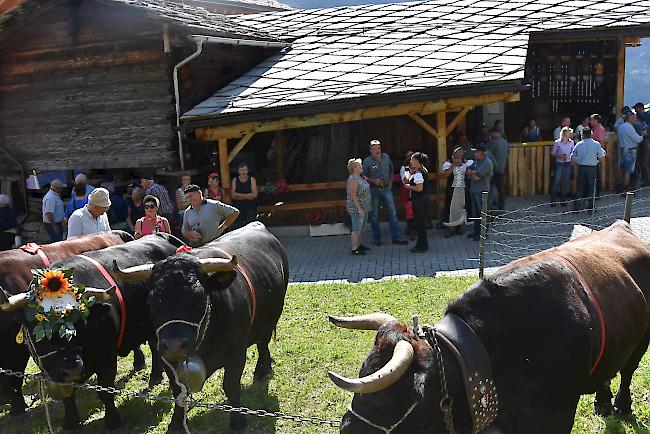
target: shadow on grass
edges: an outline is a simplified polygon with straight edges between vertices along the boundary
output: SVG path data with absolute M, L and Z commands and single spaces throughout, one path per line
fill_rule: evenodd
M 621 419 L 614 416 L 610 416 L 605 419 L 606 424 L 606 428 L 605 433 L 613 433 L 611 434 L 626 433 L 625 426 L 629 427 L 633 433 L 638 434 L 649 434 L 650 430 L 646 427 L 639 425 L 636 416 L 630 415 L 631 416 Z
M 242 405 L 255 410 L 262 409 L 272 412 L 279 411 L 279 402 L 277 396 L 269 394 L 268 387 L 268 382 L 256 382 L 242 388 Z M 189 423 L 190 430 L 194 432 L 214 432 L 216 433 L 229 432 L 229 413 L 218 410 L 207 410 L 200 414 L 190 418 Z M 276 433 L 276 419 L 269 417 L 246 416 L 252 433 Z

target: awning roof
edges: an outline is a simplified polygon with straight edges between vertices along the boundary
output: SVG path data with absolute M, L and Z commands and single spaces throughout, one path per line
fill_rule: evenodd
M 399 99 L 402 94 L 426 93 L 434 89 L 450 91 L 476 85 L 488 93 L 490 84 L 516 83 L 523 78 L 529 38 L 532 32 L 601 30 L 614 27 L 647 25 L 650 21 L 650 0 L 431 0 L 431 1 L 308 10 L 241 16 L 235 18 L 238 24 L 257 29 L 280 39 L 294 39 L 292 47 L 272 56 L 185 114 L 182 119 L 191 122 L 203 119 L 219 118 L 221 124 L 229 117 L 240 118 L 244 114 L 265 113 L 338 102 L 361 101 L 365 98 L 385 96 Z

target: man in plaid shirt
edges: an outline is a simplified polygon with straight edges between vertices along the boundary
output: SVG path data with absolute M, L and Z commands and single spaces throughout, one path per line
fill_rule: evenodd
M 160 200 L 159 214 L 168 219 L 168 221 L 173 222 L 174 216 L 174 208 L 168 192 L 162 185 L 155 183 L 153 175 L 149 174 L 146 174 L 141 177 L 141 185 L 143 189 L 145 189 L 147 195 L 152 195 Z

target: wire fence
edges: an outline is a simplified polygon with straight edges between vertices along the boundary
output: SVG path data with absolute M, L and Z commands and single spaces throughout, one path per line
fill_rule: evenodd
M 487 235 L 482 241 L 482 263 L 484 267 L 498 267 L 520 258 L 557 246 L 577 237 L 608 227 L 617 220 L 624 219 L 626 210 L 626 194 L 609 194 L 597 197 L 592 209 L 588 203 L 585 208 L 574 210 L 575 205 L 586 205 L 582 201 L 570 200 L 563 203 L 546 203 L 510 211 L 488 211 L 486 217 L 481 220 L 487 222 Z M 650 187 L 634 190 L 629 207 L 632 229 L 645 243 L 650 243 Z

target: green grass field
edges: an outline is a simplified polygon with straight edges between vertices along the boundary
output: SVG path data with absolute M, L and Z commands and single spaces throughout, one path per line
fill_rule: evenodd
M 327 378 L 327 370 L 334 370 L 348 376 L 355 376 L 374 339 L 375 332 L 353 331 L 335 328 L 326 319 L 326 314 L 352 314 L 386 310 L 402 321 L 409 321 L 413 314 L 419 314 L 423 322 L 433 323 L 441 317 L 446 305 L 474 282 L 474 278 L 423 278 L 410 280 L 350 285 L 296 285 L 289 288 L 284 313 L 279 324 L 277 342 L 271 344 L 271 352 L 275 361 L 273 378 L 267 388 L 251 384 L 257 354 L 253 348 L 249 350 L 247 366 L 243 378 L 243 406 L 330 419 L 340 419 L 351 399 L 351 395 L 335 387 Z M 650 433 L 650 358 L 647 354 L 633 379 L 634 421 L 622 422 L 612 417 L 604 419 L 592 415 L 593 396 L 585 396 L 579 406 L 573 433 Z M 123 418 L 125 433 L 163 433 L 171 417 L 171 405 L 118 397 L 116 402 Z M 16 422 L 4 414 L 0 414 L 0 432 L 6 434 L 47 433 L 47 426 L 42 406 L 28 411 L 28 417 Z M 307 425 L 303 426 L 287 421 L 249 417 L 252 433 L 333 433 L 334 429 Z M 228 417 L 225 413 L 194 408 L 189 413 L 189 422 L 192 433 L 228 433 Z M 103 432 L 103 408 L 95 393 L 80 391 L 77 396 L 85 433 Z M 136 391 L 143 390 L 146 386 L 148 372 L 131 373 L 131 357 L 120 360 L 118 387 Z M 211 402 L 225 402 L 225 397 L 221 389 L 221 371 L 208 380 L 202 392 L 194 397 Z M 60 430 L 63 415 L 61 403 L 51 403 L 50 408 L 55 428 Z M 169 396 L 166 381 L 152 392 Z M 28 383 L 27 392 L 33 394 L 37 388 Z

